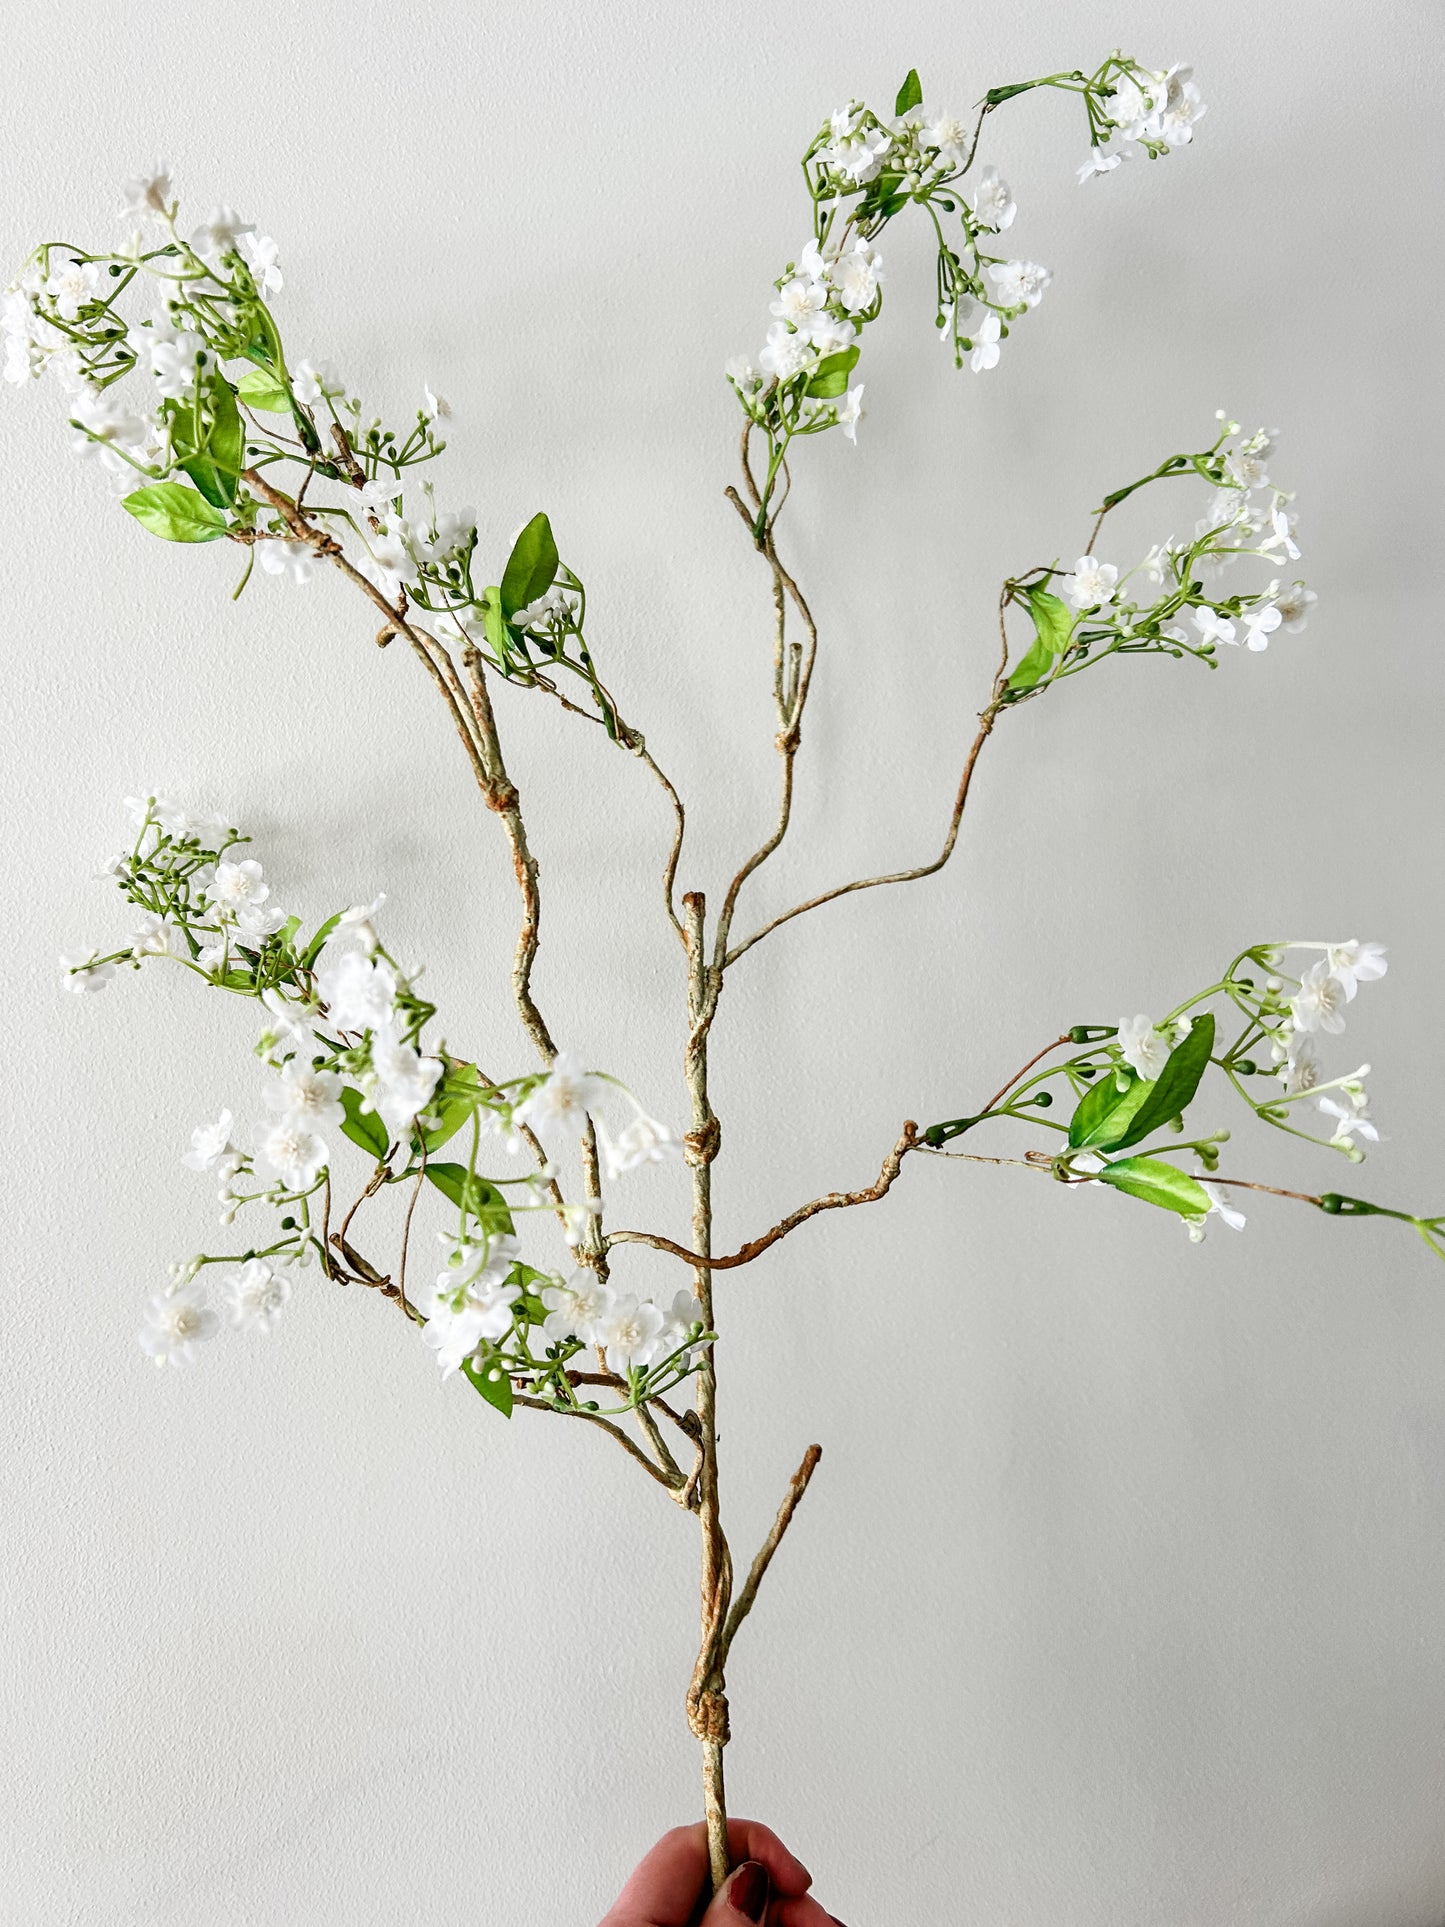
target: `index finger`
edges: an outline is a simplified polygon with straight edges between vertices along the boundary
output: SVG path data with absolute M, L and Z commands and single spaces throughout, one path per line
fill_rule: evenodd
M 671 1830 L 650 1850 L 631 1875 L 601 1927 L 686 1927 L 707 1883 L 709 1864 L 706 1827 L 701 1823 Z M 751 1858 L 760 1861 L 768 1870 L 775 1892 L 784 1898 L 803 1895 L 811 1883 L 811 1874 L 768 1827 L 758 1822 L 740 1819 L 729 1821 L 729 1853 L 734 1865 Z

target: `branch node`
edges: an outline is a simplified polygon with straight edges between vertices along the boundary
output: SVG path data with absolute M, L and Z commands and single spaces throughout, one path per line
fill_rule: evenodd
M 693 1734 L 702 1742 L 719 1746 L 727 1745 L 730 1737 L 727 1696 L 721 1690 L 701 1689 L 690 1687 L 687 1697 L 687 1718 Z
M 694 1167 L 704 1166 L 711 1163 L 719 1154 L 721 1138 L 720 1120 L 713 1114 L 702 1127 L 686 1133 L 683 1140 L 686 1163 Z

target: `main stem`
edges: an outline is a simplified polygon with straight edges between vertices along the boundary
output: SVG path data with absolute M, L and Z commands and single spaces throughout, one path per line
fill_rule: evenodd
M 723 1759 L 723 1749 L 729 1736 L 724 1674 L 724 1637 L 731 1592 L 731 1559 L 720 1521 L 716 1425 L 716 1382 L 713 1347 L 705 1348 L 697 1375 L 696 1406 L 701 1464 L 698 1491 L 701 1534 L 700 1648 L 687 1698 L 689 1724 L 702 1745 L 703 1786 L 711 1878 L 714 1891 L 720 1890 L 730 1871 Z M 705 899 L 699 891 L 683 897 L 684 933 L 687 948 L 689 1034 L 684 1067 L 691 1105 L 691 1127 L 686 1138 L 686 1155 L 692 1171 L 694 1251 L 710 1257 L 712 1222 L 710 1170 L 719 1145 L 719 1126 L 710 1104 L 707 1083 L 708 1038 L 721 976 L 707 964 L 705 941 Z M 711 1269 L 702 1264 L 695 1269 L 695 1288 L 705 1330 L 715 1329 Z

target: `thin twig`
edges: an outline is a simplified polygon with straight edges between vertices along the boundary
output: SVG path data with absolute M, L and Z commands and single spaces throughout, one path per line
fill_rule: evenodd
M 748 1575 L 729 1612 L 722 1637 L 721 1658 L 725 1662 L 737 1630 L 752 1608 L 761 1582 L 816 1468 L 821 1456 L 821 1446 L 814 1444 L 809 1446 L 798 1469 L 793 1475 L 772 1527 L 753 1562 Z

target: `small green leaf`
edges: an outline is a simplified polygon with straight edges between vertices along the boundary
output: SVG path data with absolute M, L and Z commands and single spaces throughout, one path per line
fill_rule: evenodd
M 429 1155 L 450 1140 L 474 1114 L 477 1108 L 480 1077 L 476 1064 L 467 1064 L 448 1068 L 436 1100 L 428 1108 L 437 1112 L 439 1122 L 435 1128 L 425 1133 L 423 1141 Z
M 1108 1163 L 1097 1175 L 1097 1180 L 1151 1204 L 1187 1216 L 1203 1215 L 1210 1210 L 1210 1200 L 1198 1182 L 1167 1161 L 1141 1156 Z
M 860 350 L 856 344 L 826 357 L 820 362 L 805 390 L 807 396 L 832 400 L 846 392 L 849 374 L 859 359 Z
M 510 1418 L 513 1410 L 513 1389 L 503 1364 L 495 1359 L 476 1360 L 468 1357 L 462 1364 L 463 1372 L 482 1397 L 505 1417 Z
M 194 490 L 173 482 L 162 482 L 141 488 L 123 499 L 122 506 L 139 522 L 153 533 L 167 540 L 191 543 L 207 542 L 220 538 L 226 531 L 226 516 Z
M 1112 1069 L 1103 1074 L 1082 1098 L 1069 1125 L 1069 1144 L 1074 1149 L 1105 1148 L 1121 1142 L 1130 1122 L 1147 1097 L 1153 1085 L 1135 1076 L 1120 1091 Z
M 241 402 L 253 410 L 286 414 L 291 414 L 291 401 L 285 386 L 269 371 L 255 367 L 242 376 L 237 385 L 237 393 Z
M 362 1095 L 352 1087 L 342 1087 L 341 1100 L 345 1116 L 341 1128 L 343 1135 L 380 1161 L 385 1158 L 390 1141 L 386 1126 L 376 1112 L 362 1109 Z
M 452 1163 L 429 1163 L 426 1168 L 427 1178 L 459 1209 L 465 1209 L 477 1220 L 488 1235 L 513 1232 L 514 1225 L 511 1213 L 500 1190 L 488 1181 L 468 1172 L 465 1166 Z
M 985 96 L 986 105 L 992 108 L 1041 84 L 1036 81 L 1029 81 L 990 89 Z
M 518 537 L 504 571 L 500 587 L 501 609 L 507 617 L 538 599 L 552 586 L 559 564 L 559 555 L 546 513 L 538 513 L 525 526 Z
M 224 376 L 217 372 L 210 385 L 212 416 L 209 449 L 212 460 L 231 485 L 230 500 L 234 501 L 236 479 L 244 463 L 244 433 L 234 390 Z
M 1035 641 L 1008 681 L 1008 690 L 1020 693 L 1033 688 L 1049 673 L 1058 657 L 1067 646 L 1072 632 L 1073 621 L 1066 604 L 1043 588 L 1035 586 L 1027 591 L 1026 598 L 1036 631 Z
M 301 957 L 300 961 L 303 968 L 310 969 L 314 964 L 327 939 L 339 924 L 345 912 L 337 912 L 321 925 L 311 939 Z
M 901 116 L 913 108 L 922 104 L 923 95 L 917 69 L 910 69 L 897 95 L 895 105 L 895 114 Z
M 503 613 L 500 587 L 494 585 L 486 590 L 483 597 L 483 616 L 485 636 L 497 661 L 504 665 L 516 659 L 521 643 L 520 635 L 507 621 Z
M 1163 1071 L 1153 1084 L 1147 1099 L 1136 1112 L 1125 1134 L 1112 1141 L 1119 1147 L 1135 1143 L 1181 1114 L 1193 1097 L 1209 1063 L 1215 1039 L 1215 1018 L 1210 1012 L 1194 1018 L 1188 1036 L 1173 1049 Z

